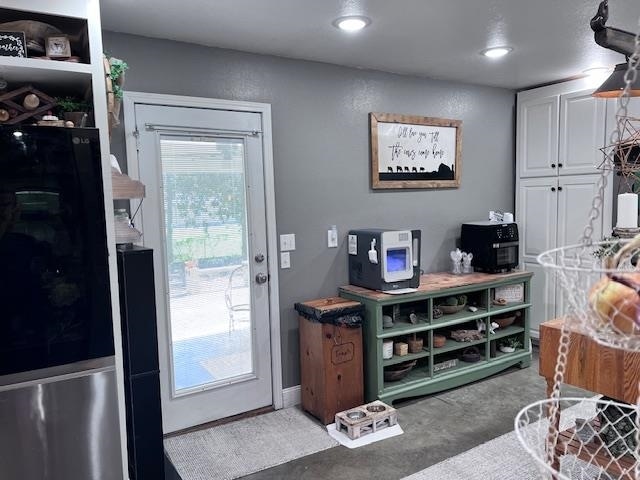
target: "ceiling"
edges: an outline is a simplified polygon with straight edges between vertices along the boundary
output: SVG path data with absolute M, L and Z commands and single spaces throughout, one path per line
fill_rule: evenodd
M 108 30 L 265 54 L 456 81 L 518 89 L 578 76 L 588 67 L 617 64 L 625 57 L 596 45 L 588 22 L 597 10 L 598 0 L 216 0 L 102 0 L 103 29 Z M 610 16 L 607 25 L 633 32 L 639 28 L 640 4 L 637 0 L 609 0 Z M 372 20 L 371 25 L 357 34 L 349 34 L 332 27 L 332 21 L 345 14 L 365 15 Z M 497 45 L 510 45 L 514 50 L 510 55 L 498 60 L 489 60 L 478 54 L 481 49 Z

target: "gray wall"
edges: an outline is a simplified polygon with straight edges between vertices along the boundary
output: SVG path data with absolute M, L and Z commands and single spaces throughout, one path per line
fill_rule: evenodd
M 449 268 L 448 252 L 455 248 L 462 221 L 486 219 L 489 209 L 514 210 L 514 91 L 341 67 L 327 64 L 264 56 L 121 34 L 104 32 L 105 51 L 127 61 L 130 66 L 126 79 L 125 90 L 262 102 L 272 104 L 273 138 L 277 227 L 278 233 L 295 233 L 297 250 L 291 253 L 292 269 L 279 271 L 284 386 L 299 384 L 297 317 L 293 308 L 294 302 L 336 295 L 338 286 L 347 283 L 346 230 L 359 227 L 420 228 L 423 233 L 421 262 L 425 271 L 437 271 Z M 462 183 L 461 188 L 449 190 L 373 191 L 370 185 L 368 113 L 374 111 L 450 118 L 463 120 Z M 334 223 L 339 229 L 339 249 L 327 249 L 325 232 Z M 113 137 L 113 151 L 119 159 L 124 158 L 123 131 L 121 126 Z

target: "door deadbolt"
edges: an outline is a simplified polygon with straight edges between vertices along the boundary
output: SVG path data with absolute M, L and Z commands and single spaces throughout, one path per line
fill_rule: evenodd
M 257 263 L 261 263 L 263 262 L 265 258 L 263 254 L 261 253 L 257 253 L 254 258 Z
M 263 284 L 267 282 L 268 278 L 267 274 L 263 273 L 258 273 L 255 278 L 257 284 Z

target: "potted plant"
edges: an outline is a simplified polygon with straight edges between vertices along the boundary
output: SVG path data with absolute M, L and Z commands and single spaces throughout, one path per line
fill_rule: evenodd
M 105 55 L 104 59 L 104 63 L 106 79 L 107 101 L 107 105 L 109 116 L 109 126 L 110 132 L 113 127 L 119 125 L 119 118 L 121 103 L 124 94 L 123 87 L 125 75 L 125 71 L 129 68 L 127 63 L 120 59 L 111 56 Z
M 71 96 L 64 97 L 55 97 L 57 116 L 64 118 L 64 120 L 73 122 L 75 127 L 83 127 L 87 126 L 89 122 L 87 122 L 88 116 L 92 109 L 92 105 L 86 100 Z
M 499 344 L 499 348 L 501 352 L 506 353 L 513 353 L 517 349 L 523 346 L 519 339 L 515 337 L 509 337 Z

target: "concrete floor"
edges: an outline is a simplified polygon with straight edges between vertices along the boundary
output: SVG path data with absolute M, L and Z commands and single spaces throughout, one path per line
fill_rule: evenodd
M 513 430 L 515 416 L 521 408 L 537 400 L 545 398 L 545 383 L 538 373 L 538 357 L 535 351 L 532 366 L 524 369 L 513 367 L 500 374 L 476 383 L 434 395 L 396 403 L 395 407 L 399 409 L 399 421 L 405 434 L 353 450 L 340 446 L 311 455 L 244 477 L 245 480 L 289 479 L 304 480 L 328 479 L 371 480 L 392 480 L 402 478 Z M 568 388 L 566 394 L 579 396 L 589 393 Z M 178 480 L 177 476 L 170 476 L 166 479 Z M 494 455 L 500 452 L 487 452 Z

